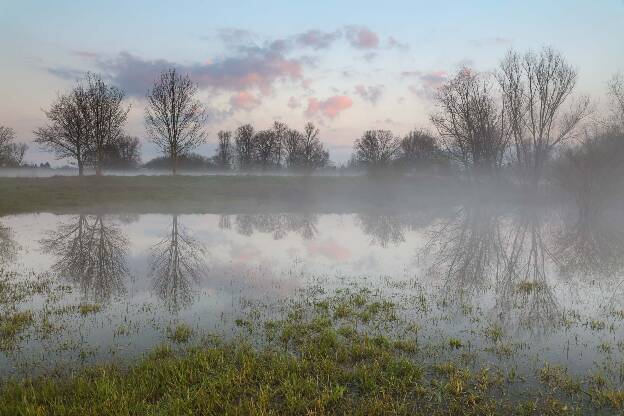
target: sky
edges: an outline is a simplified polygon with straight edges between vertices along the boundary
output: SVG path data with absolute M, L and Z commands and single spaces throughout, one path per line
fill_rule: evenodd
M 604 109 L 607 82 L 617 71 L 624 71 L 624 0 L 478 1 L 273 1 L 110 1 L 57 1 L 0 0 L 0 124 L 16 129 L 18 140 L 29 144 L 26 162 L 62 164 L 33 143 L 33 130 L 46 124 L 44 112 L 58 95 L 67 91 L 87 71 L 94 71 L 126 92 L 126 101 L 131 107 L 126 130 L 141 139 L 143 161 L 158 155 L 158 149 L 148 141 L 143 121 L 145 96 L 157 75 L 165 68 L 175 67 L 187 74 L 200 86 L 200 98 L 209 112 L 208 141 L 198 151 L 207 156 L 213 152 L 217 132 L 250 122 L 258 129 L 268 128 L 276 119 L 299 129 L 309 120 L 317 124 L 332 159 L 339 164 L 348 159 L 354 142 L 366 129 L 389 129 L 401 136 L 414 128 L 431 128 L 429 117 L 435 110 L 434 91 L 463 65 L 482 72 L 493 72 L 508 49 L 523 51 L 552 47 L 563 54 L 579 73 L 577 93 L 590 95 L 597 109 Z

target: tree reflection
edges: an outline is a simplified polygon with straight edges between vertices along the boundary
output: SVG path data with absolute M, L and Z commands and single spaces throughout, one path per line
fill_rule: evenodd
M 231 223 L 230 215 L 220 215 L 218 225 L 219 229 L 227 229 L 227 230 L 231 229 L 232 224 Z
M 191 305 L 193 301 L 193 293 L 192 282 L 198 282 L 205 274 L 206 265 L 203 256 L 205 252 L 203 245 L 192 237 L 178 221 L 178 215 L 173 215 L 170 233 L 151 248 L 151 264 L 150 273 L 153 280 L 153 285 L 157 294 L 164 302 L 169 310 L 177 312 L 183 308 Z
M 493 311 L 501 322 L 506 326 L 520 325 L 524 327 L 544 328 L 552 324 L 559 310 L 552 288 L 547 278 L 547 268 L 554 260 L 544 238 L 544 224 L 537 209 L 524 205 L 517 215 L 506 213 L 500 205 L 472 203 L 459 208 L 455 216 L 438 224 L 431 233 L 431 237 L 425 247 L 425 253 L 433 256 L 429 272 L 441 277 L 444 295 L 451 298 L 449 303 L 458 303 L 464 298 L 480 295 L 488 296 L 492 289 L 495 303 Z
M 12 230 L 8 227 L 0 223 L 0 267 L 6 263 L 10 263 L 15 257 L 17 253 L 18 247 L 17 243 L 13 240 L 13 234 Z
M 370 245 L 378 245 L 385 248 L 391 243 L 398 244 L 405 241 L 404 232 L 405 225 L 399 215 L 372 213 L 358 214 L 357 221 L 363 232 L 370 237 Z
M 318 216 L 310 213 L 284 213 L 280 214 L 244 214 L 236 215 L 235 220 L 237 232 L 242 235 L 249 236 L 256 232 L 272 234 L 274 239 L 278 240 L 283 238 L 290 232 L 296 233 L 306 240 L 312 239 L 317 233 L 317 228 Z M 229 220 L 225 221 L 221 220 L 220 223 L 223 222 L 229 224 Z
M 579 278 L 612 278 L 619 274 L 624 268 L 624 231 L 621 226 L 621 218 L 609 218 L 609 211 L 605 209 L 599 209 L 582 204 L 575 212 L 565 215 L 562 228 L 556 236 L 557 248 L 556 254 L 558 258 L 560 271 L 564 276 Z
M 55 255 L 57 260 L 52 267 L 56 273 L 65 276 L 80 286 L 81 292 L 85 298 L 98 302 L 105 302 L 113 296 L 125 292 L 123 280 L 127 273 L 126 259 L 127 241 L 119 228 L 113 223 L 108 223 L 103 215 L 89 216 L 82 214 L 69 222 L 60 224 L 55 231 L 49 232 L 47 236 L 40 241 L 44 252 Z
M 500 213 L 498 207 L 491 205 L 468 204 L 459 208 L 454 216 L 441 222 L 435 226 L 425 247 L 425 253 L 434 257 L 429 271 L 442 278 L 446 292 L 459 296 L 472 293 L 485 287 L 493 276 L 497 279 L 503 265 L 500 229 Z
M 547 275 L 547 266 L 555 261 L 545 241 L 545 225 L 537 207 L 524 207 L 518 216 L 514 217 L 507 228 L 507 235 L 502 241 L 504 246 L 502 251 L 504 268 L 503 273 L 499 274 L 495 287 L 496 297 L 496 309 L 502 322 L 517 320 L 517 324 L 530 329 L 544 329 L 555 324 L 559 308 Z M 517 310 L 517 316 L 513 315 Z

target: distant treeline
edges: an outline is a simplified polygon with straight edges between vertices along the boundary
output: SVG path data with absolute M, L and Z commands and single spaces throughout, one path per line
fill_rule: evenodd
M 435 97 L 437 109 L 430 117 L 434 132 L 417 129 L 400 138 L 388 130 L 367 130 L 354 143 L 353 154 L 347 166 L 374 174 L 429 170 L 439 173 L 457 172 L 471 178 L 497 177 L 511 172 L 516 179 L 527 184 L 537 184 L 555 169 L 584 167 L 583 178 L 592 173 L 586 170 L 620 162 L 624 132 L 624 77 L 616 74 L 608 86 L 612 114 L 605 119 L 593 118 L 589 98 L 574 95 L 578 72 L 559 54 L 548 47 L 539 52 L 519 53 L 510 49 L 494 73 L 480 73 L 466 67 L 460 69 L 439 88 Z M 205 107 L 197 97 L 199 87 L 187 76 L 170 69 L 163 72 L 148 92 L 144 117 L 147 136 L 164 155 L 146 163 L 145 167 L 170 169 L 174 175 L 179 169 L 262 170 L 287 169 L 304 173 L 332 166 L 329 153 L 322 141 L 319 128 L 308 122 L 301 131 L 276 121 L 269 129 L 257 130 L 247 123 L 232 131 L 218 131 L 215 155 L 206 158 L 193 152 L 207 140 Z M 69 159 L 77 166 L 82 176 L 85 167 L 93 167 L 99 176 L 106 169 L 131 169 L 141 166 L 139 139 L 125 134 L 124 127 L 131 107 L 124 105 L 124 92 L 115 86 L 109 85 L 98 75 L 88 73 L 69 92 L 60 95 L 45 113 L 49 123 L 35 131 L 36 142 L 60 159 Z M 13 129 L 0 126 L 0 166 L 20 166 L 28 146 L 15 143 Z M 607 164 L 595 158 L 610 158 Z

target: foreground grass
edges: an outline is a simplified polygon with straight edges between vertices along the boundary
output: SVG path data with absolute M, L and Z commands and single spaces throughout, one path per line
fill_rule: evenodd
M 202 213 L 227 211 L 256 212 L 275 209 L 285 211 L 304 208 L 322 212 L 350 211 L 355 205 L 360 209 L 383 206 L 415 208 L 425 203 L 439 203 L 441 198 L 447 197 L 448 191 L 459 187 L 446 178 L 415 179 L 411 178 L 384 178 L 372 180 L 365 177 L 241 176 L 143 176 L 124 177 L 116 176 L 102 177 L 0 178 L 0 214 L 8 214 L 28 212 L 75 212 L 79 210 L 112 211 L 122 209 L 126 212 L 177 212 Z M 430 199 L 422 198 L 425 193 Z M 443 181 L 447 186 L 441 187 Z
M 537 384 L 524 384 L 522 378 L 497 367 L 468 365 L 463 359 L 462 345 L 449 345 L 449 359 L 426 360 L 428 350 L 447 347 L 420 344 L 416 327 L 400 336 L 384 336 L 386 323 L 397 322 L 396 305 L 389 301 L 373 296 L 366 290 L 342 291 L 336 296 L 306 304 L 294 303 L 286 308 L 282 319 L 252 322 L 241 318 L 237 323 L 243 334 L 255 334 L 225 342 L 216 337 L 205 337 L 200 345 L 175 352 L 172 347 L 162 346 L 129 368 L 102 366 L 84 369 L 73 375 L 9 381 L 0 385 L 0 415 L 70 415 L 251 414 L 300 414 L 485 415 L 548 415 L 597 413 L 612 414 L 624 410 L 624 392 L 613 387 L 599 377 L 577 380 L 560 367 L 546 365 L 536 374 Z M 192 335 L 192 329 L 179 325 L 168 333 L 173 343 L 186 342 Z

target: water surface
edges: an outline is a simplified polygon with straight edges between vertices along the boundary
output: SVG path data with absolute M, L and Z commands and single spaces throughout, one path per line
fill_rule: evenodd
M 3 313 L 31 310 L 37 323 L 0 351 L 0 369 L 4 375 L 45 372 L 87 364 L 129 361 L 167 341 L 167 329 L 184 322 L 194 328 L 197 340 L 210 333 L 230 338 L 237 332 L 236 319 L 253 313 L 260 319 L 272 319 L 273 309 L 257 305 L 280 305 L 314 287 L 327 292 L 346 286 L 365 287 L 385 294 L 399 303 L 402 316 L 420 326 L 419 339 L 447 346 L 449 338 L 461 339 L 470 351 L 485 351 L 485 361 L 531 374 L 544 363 L 561 364 L 578 374 L 605 370 L 613 380 L 624 375 L 621 351 L 624 347 L 624 216 L 616 210 L 583 210 L 574 205 L 538 205 L 515 206 L 474 202 L 410 212 L 355 212 L 347 214 L 319 214 L 311 212 L 188 215 L 84 213 L 72 215 L 32 214 L 0 217 L 0 262 L 5 286 L 28 282 L 49 282 L 44 292 L 2 302 Z M 98 305 L 102 309 L 95 313 L 79 313 L 77 305 Z M 501 331 L 502 340 L 488 341 L 488 330 Z M 504 345 L 514 353 L 500 352 Z

